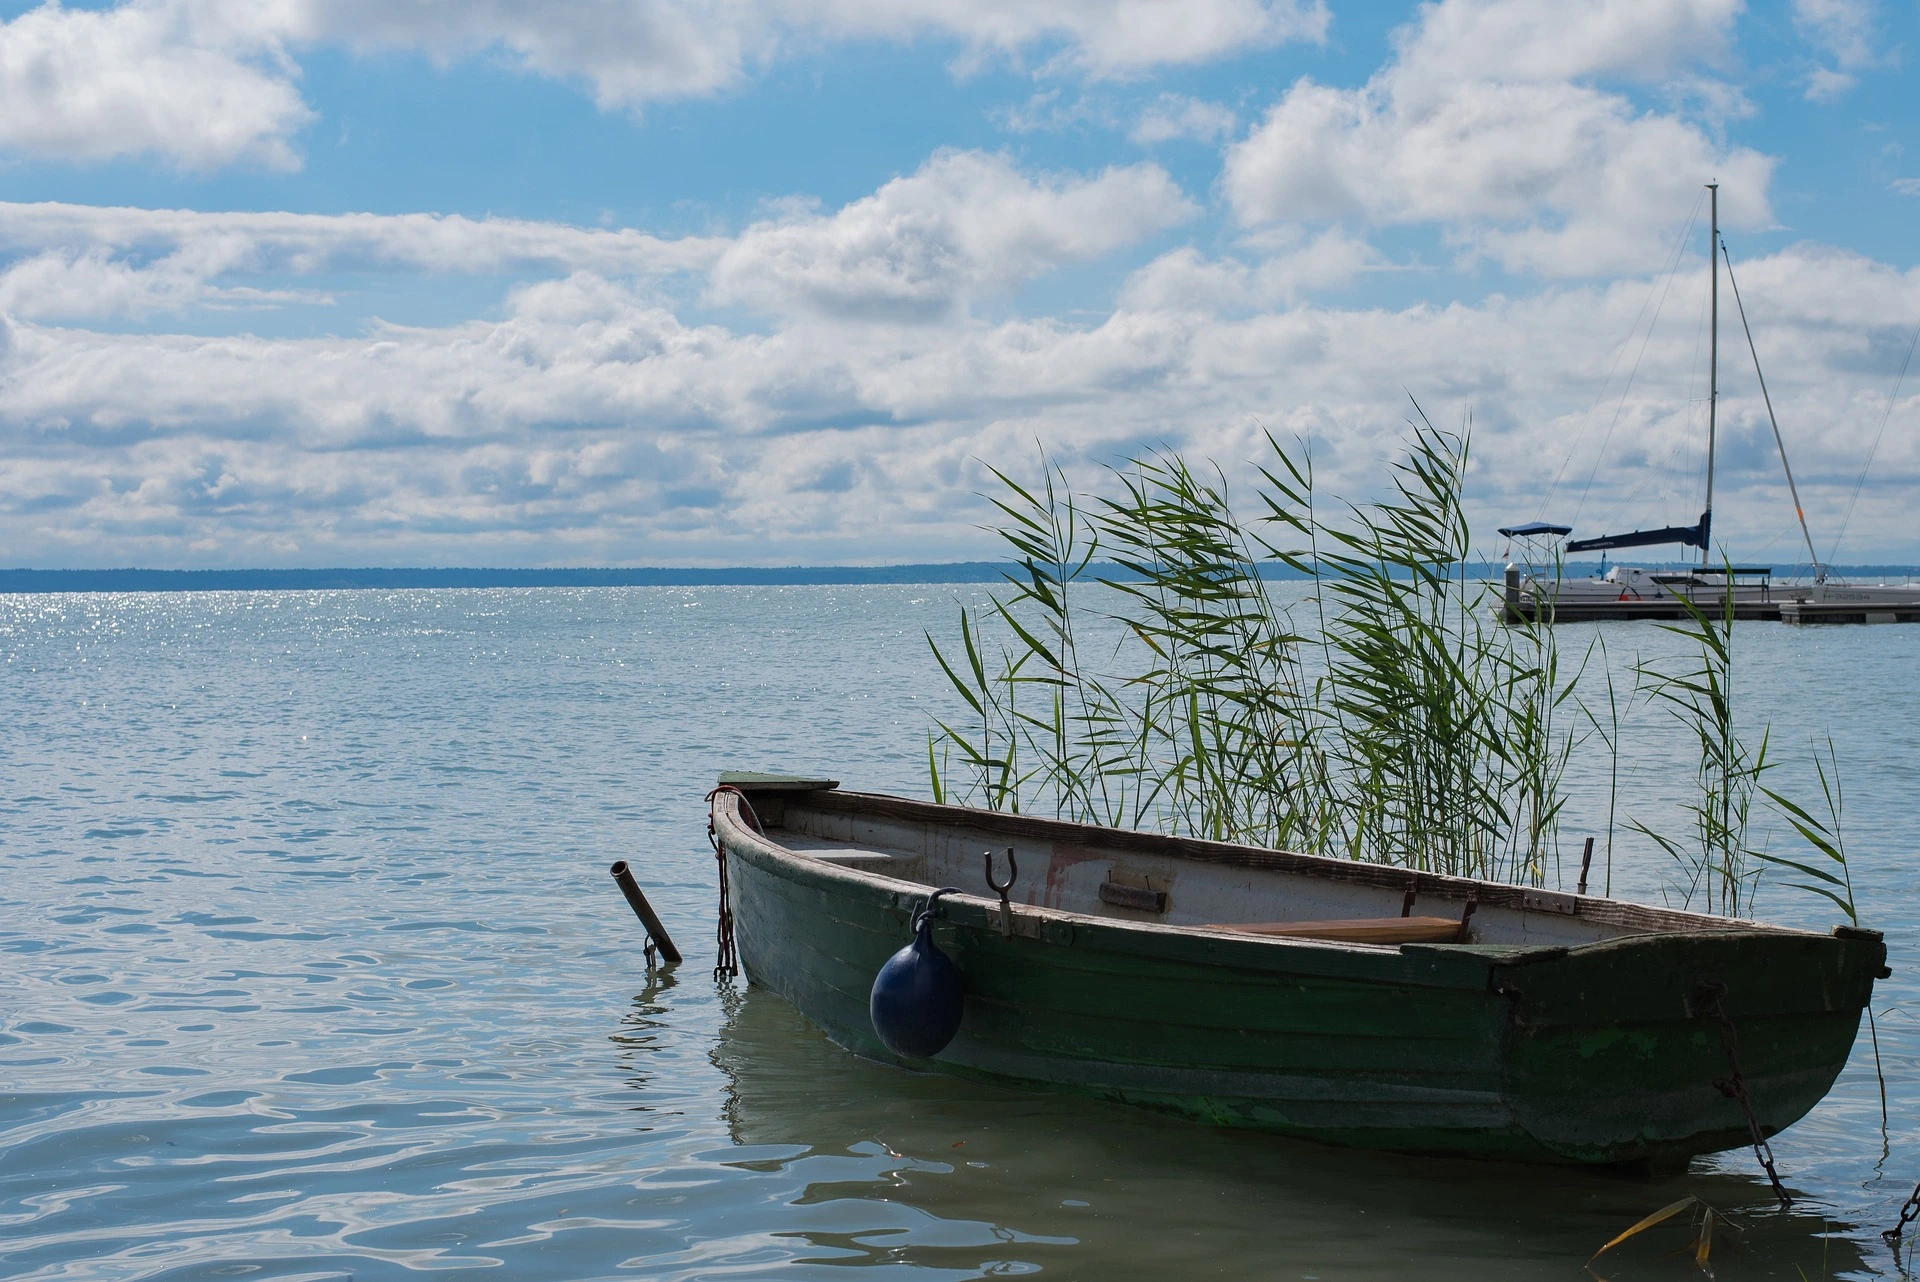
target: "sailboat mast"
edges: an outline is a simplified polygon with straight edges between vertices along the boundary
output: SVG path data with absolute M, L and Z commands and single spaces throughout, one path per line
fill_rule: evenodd
M 1717 404 L 1718 270 L 1719 238 L 1717 216 L 1718 183 L 1707 185 L 1710 195 L 1710 294 L 1711 300 L 1710 331 L 1709 445 L 1707 459 L 1705 505 L 1701 525 L 1703 536 L 1709 532 L 1712 508 L 1717 428 Z M 1708 565 L 1710 537 L 1702 537 L 1701 564 L 1703 569 Z

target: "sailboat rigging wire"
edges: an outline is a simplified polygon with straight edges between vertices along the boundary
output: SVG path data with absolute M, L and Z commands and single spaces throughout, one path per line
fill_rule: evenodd
M 1658 304 L 1643 336 L 1634 362 L 1585 483 L 1574 513 L 1576 523 L 1588 496 L 1629 394 L 1652 334 L 1677 275 L 1678 264 L 1695 225 L 1705 193 L 1696 202 L 1663 267 L 1665 282 L 1658 290 Z M 1611 382 L 1620 357 L 1627 350 L 1624 343 L 1616 355 L 1601 389 L 1583 419 L 1581 425 L 1541 503 L 1537 517 L 1543 514 L 1571 461 L 1587 422 Z M 1654 302 L 1656 289 L 1650 288 L 1630 331 L 1628 342 L 1639 327 L 1641 317 L 1645 316 L 1648 305 Z
M 1655 467 L 1641 469 L 1641 480 L 1623 497 L 1618 499 L 1609 515 L 1597 523 L 1606 529 L 1621 524 L 1642 497 L 1657 486 L 1656 492 L 1665 500 L 1677 493 L 1673 479 L 1678 473 L 1691 477 L 1687 494 L 1688 500 L 1697 500 L 1702 477 L 1693 471 L 1691 457 L 1706 398 L 1698 393 L 1705 378 L 1702 339 L 1708 332 L 1709 299 L 1702 295 L 1693 328 L 1693 348 L 1688 367 L 1690 372 L 1683 430 L 1673 434 L 1673 445 Z M 1684 467 L 1674 466 L 1684 452 L 1688 461 Z
M 1702 297 L 1696 319 L 1694 347 L 1689 367 L 1690 373 L 1684 430 L 1674 435 L 1674 444 L 1656 466 L 1642 469 L 1641 480 L 1625 496 L 1617 501 L 1607 517 L 1597 523 L 1603 527 L 1611 528 L 1621 523 L 1644 495 L 1657 486 L 1656 494 L 1665 499 L 1677 494 L 1673 479 L 1677 473 L 1692 477 L 1685 495 L 1691 500 L 1698 498 L 1701 476 L 1693 471 L 1691 460 L 1695 434 L 1706 398 L 1695 394 L 1702 379 L 1701 336 L 1708 332 L 1708 300 Z M 1684 467 L 1674 466 L 1684 451 L 1687 461 Z
M 1824 580 L 1824 575 L 1808 529 L 1794 479 L 1760 365 L 1753 339 L 1732 267 L 1730 254 L 1722 237 L 1721 250 L 1755 368 L 1757 377 L 1795 509 L 1796 516 L 1812 561 L 1812 568 L 1816 583 Z
M 1914 355 L 1916 346 L 1920 346 L 1920 327 L 1916 327 L 1915 333 L 1892 390 L 1879 428 L 1848 505 L 1830 554 L 1829 561 L 1836 559 L 1839 544 L 1847 529 L 1858 498 L 1897 401 L 1898 395 Z
M 1708 379 L 1705 351 L 1712 337 L 1710 321 L 1711 300 L 1704 292 L 1700 299 L 1693 329 L 1693 348 L 1688 368 L 1690 372 L 1684 415 L 1684 430 L 1673 434 L 1673 445 L 1655 467 L 1641 469 L 1641 479 L 1625 496 L 1616 502 L 1610 515 L 1598 524 L 1609 529 L 1620 524 L 1643 496 L 1652 491 L 1666 500 L 1680 493 L 1674 478 L 1679 475 L 1689 478 L 1685 493 L 1697 506 L 1704 480 L 1703 473 L 1695 471 L 1692 461 L 1696 440 L 1704 434 L 1704 420 L 1709 399 L 1704 386 Z
M 1662 487 L 1654 493 L 1662 499 L 1671 497 L 1674 492 L 1670 487 L 1672 476 L 1681 469 L 1675 466 L 1684 451 L 1690 456 L 1693 442 L 1688 434 L 1675 434 L 1673 446 L 1652 467 L 1644 469 L 1641 479 L 1599 524 L 1608 529 L 1621 523 L 1629 511 L 1655 485 Z

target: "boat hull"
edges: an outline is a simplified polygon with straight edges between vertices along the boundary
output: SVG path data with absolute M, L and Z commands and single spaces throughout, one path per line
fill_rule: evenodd
M 876 971 L 906 940 L 926 888 L 795 856 L 735 825 L 719 824 L 740 956 L 750 981 L 782 995 L 842 1046 L 874 1059 L 1024 1087 L 1076 1092 L 1230 1127 L 1244 1127 L 1354 1146 L 1551 1162 L 1668 1164 L 1746 1142 L 1746 1120 L 1714 1083 L 1730 1071 L 1719 1025 L 1706 998 L 1716 982 L 1737 1031 L 1742 1070 L 1763 1129 L 1770 1134 L 1794 1122 L 1822 1098 L 1847 1060 L 1885 947 L 1866 932 L 1846 938 L 1764 930 L 1637 936 L 1566 949 L 1411 944 L 1389 949 L 1250 938 L 1062 914 L 1021 915 L 1008 938 L 990 905 L 964 899 L 945 901 L 933 936 L 965 976 L 966 1012 L 958 1037 L 933 1060 L 901 1060 L 879 1042 L 868 1021 L 868 994 Z

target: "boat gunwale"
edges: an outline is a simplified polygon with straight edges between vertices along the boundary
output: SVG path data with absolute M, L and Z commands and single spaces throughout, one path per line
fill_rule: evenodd
M 1546 893 L 1571 904 L 1573 917 L 1635 933 L 1578 944 L 1502 945 L 1399 945 L 1247 934 L 1211 925 L 1166 923 L 1096 915 L 1031 904 L 1012 904 L 1016 933 L 1038 935 L 1047 921 L 1150 938 L 1200 938 L 1250 957 L 1275 948 L 1290 954 L 1377 956 L 1434 950 L 1506 965 L 1639 943 L 1648 935 L 1712 935 L 1753 934 L 1810 939 L 1830 939 L 1833 934 L 1637 904 L 1626 901 L 1232 843 L 1148 833 L 835 788 L 786 793 L 788 804 L 952 827 L 985 828 L 1014 836 L 1076 843 L 1121 852 L 1142 853 L 1403 890 L 1413 884 L 1420 893 L 1464 901 L 1477 893 L 1480 905 L 1524 912 L 1558 912 L 1525 899 Z M 926 895 L 933 885 L 839 864 L 788 848 L 754 831 L 739 813 L 739 797 L 724 791 L 713 798 L 714 821 L 726 839 L 745 843 L 826 881 L 889 890 L 904 911 Z M 962 890 L 944 902 L 966 904 L 986 922 L 998 922 L 999 900 Z
M 1043 922 L 1058 922 L 1078 928 L 1108 929 L 1160 938 L 1190 938 L 1196 935 L 1241 949 L 1308 948 L 1317 953 L 1356 954 L 1362 956 L 1392 955 L 1399 951 L 1397 946 L 1244 934 L 1221 927 L 1181 925 L 1100 916 L 1030 904 L 1011 904 L 1015 934 L 1044 938 Z M 893 895 L 897 909 L 911 913 L 933 888 L 932 883 L 906 880 L 866 869 L 839 864 L 785 847 L 759 834 L 739 818 L 736 799 L 723 797 L 729 813 L 715 805 L 716 828 L 724 828 L 723 840 L 755 847 L 762 853 L 818 881 L 885 890 Z M 998 922 L 999 900 L 961 889 L 942 898 L 942 910 L 961 905 L 978 911 L 981 921 L 955 924 L 982 925 Z M 1529 949 L 1514 948 L 1514 954 L 1565 953 L 1564 945 Z
M 1086 845 L 1356 883 L 1398 891 L 1409 888 L 1463 902 L 1477 891 L 1481 907 L 1502 907 L 1524 912 L 1543 912 L 1542 906 L 1526 902 L 1527 895 L 1564 897 L 1576 910 L 1569 915 L 1601 924 L 1660 933 L 1755 931 L 1824 938 L 1823 932 L 1684 910 L 1654 907 L 1618 899 L 1405 868 L 1391 865 L 1193 837 L 1162 834 L 929 802 L 886 794 L 836 789 L 800 793 L 799 804 L 820 809 L 861 811 L 952 826 L 971 823 L 1038 839 L 1077 838 Z M 1103 923 L 1122 919 L 1090 917 Z

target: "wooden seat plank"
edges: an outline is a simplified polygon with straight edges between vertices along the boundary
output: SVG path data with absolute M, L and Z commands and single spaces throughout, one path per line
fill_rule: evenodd
M 1260 923 L 1226 923 L 1210 925 L 1209 929 L 1264 935 L 1376 944 L 1453 942 L 1461 928 L 1461 920 L 1430 916 L 1396 916 L 1378 918 Z

